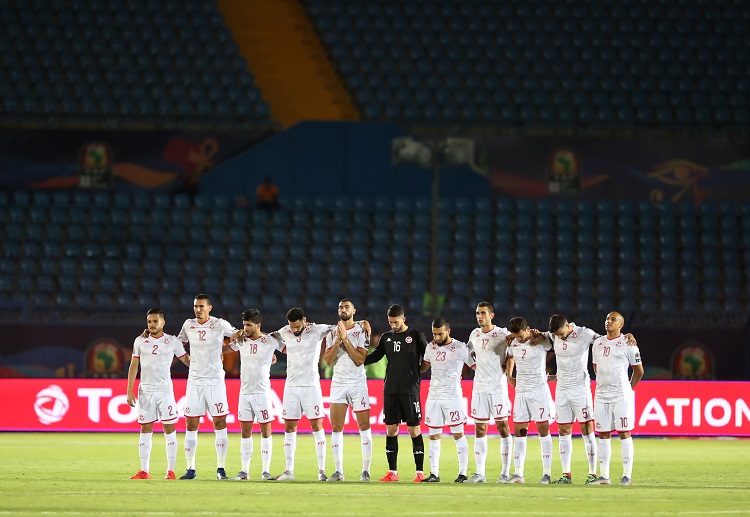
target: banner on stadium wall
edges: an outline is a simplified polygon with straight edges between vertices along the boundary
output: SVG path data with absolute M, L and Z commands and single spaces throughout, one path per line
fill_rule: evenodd
M 130 190 L 151 189 L 165 191 L 197 190 L 199 180 L 203 173 L 270 135 L 273 131 L 264 127 L 243 131 L 199 131 L 177 130 L 172 131 L 100 130 L 0 130 L 0 187 L 7 189 L 101 189 Z
M 0 426 L 0 431 L 131 431 L 138 429 L 136 409 L 126 405 L 126 379 L 1 379 L 0 384 L 0 411 L 4 416 Z M 750 436 L 750 382 L 686 381 L 644 381 L 636 388 L 636 435 L 710 436 Z M 369 384 L 372 430 L 377 433 L 386 432 L 383 422 L 382 381 L 370 380 Z M 284 380 L 273 380 L 271 398 L 275 419 L 273 425 L 273 432 L 283 432 L 284 426 L 281 414 Z M 226 380 L 230 409 L 236 410 L 240 384 L 239 379 Z M 174 380 L 175 392 L 181 417 L 186 385 L 186 380 Z M 330 430 L 328 399 L 330 381 L 324 380 L 322 384 L 324 399 L 325 428 Z M 345 431 L 358 432 L 356 420 L 350 410 L 347 416 Z M 472 382 L 463 382 L 465 408 L 469 410 Z M 240 426 L 235 413 L 228 415 L 228 427 L 230 431 L 239 431 Z M 201 427 L 204 432 L 212 430 L 211 418 L 203 417 Z M 428 382 L 422 382 L 422 402 L 426 401 Z M 470 417 L 466 430 L 471 434 L 474 422 Z M 302 433 L 310 429 L 304 421 L 300 427 Z M 552 432 L 556 435 L 556 426 L 552 425 Z

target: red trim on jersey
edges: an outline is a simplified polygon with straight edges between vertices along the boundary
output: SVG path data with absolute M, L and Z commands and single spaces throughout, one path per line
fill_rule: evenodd
M 496 325 L 492 325 L 494 326 L 489 330 L 486 332 L 482 331 L 480 326 L 480 332 L 482 332 L 482 334 L 487 334 L 496 330 L 497 329 Z
M 284 346 L 282 350 L 279 352 L 283 353 L 286 353 L 286 346 Z
M 286 421 L 293 421 L 297 422 L 301 419 L 293 419 L 281 417 Z
M 422 362 L 427 364 L 431 364 L 431 362 L 426 360 L 426 359 L 423 358 Z
M 612 341 L 610 340 L 618 339 L 623 336 L 622 335 L 622 334 L 619 335 L 613 338 L 609 338 L 607 335 L 607 340 Z
M 482 422 L 489 422 L 490 418 L 483 418 L 473 417 L 475 421 Z
M 355 413 L 363 412 L 366 411 L 370 411 L 370 408 L 366 408 L 368 409 L 356 410 L 351 410 Z
M 139 422 L 140 425 L 147 425 L 152 424 L 158 421 L 158 419 L 155 419 L 155 420 L 148 422 Z
M 446 424 L 442 426 L 433 426 L 426 424 L 425 425 L 429 428 L 438 429 L 442 429 L 446 427 L 455 427 L 461 425 L 465 425 L 467 421 L 466 419 L 462 422 L 451 424 Z
M 596 433 L 610 433 L 615 432 L 615 430 L 603 431 L 605 430 L 595 430 Z
M 586 420 L 582 422 L 579 423 L 586 423 L 594 421 L 593 417 L 592 419 Z
M 346 329 L 347 331 L 355 327 L 357 325 L 355 324 L 350 327 L 347 327 Z
M 130 357 L 134 358 L 138 358 L 141 356 L 133 355 Z
M 309 418 L 308 416 L 308 421 L 313 421 L 320 420 L 324 417 L 320 416 L 322 417 L 314 418 Z
M 273 419 L 270 419 L 266 421 L 257 421 L 258 424 L 265 424 L 269 423 L 273 421 Z M 252 423 L 256 421 L 254 420 L 246 420 L 238 419 L 239 422 L 248 422 Z
M 213 418 L 216 418 L 225 416 L 229 415 L 229 414 L 228 410 L 226 413 L 215 415 L 211 414 L 212 419 Z M 201 417 L 203 416 L 202 414 Z M 198 418 L 200 418 L 199 416 Z M 210 412 L 209 413 L 210 415 Z
M 540 424 L 538 423 L 542 423 L 549 422 L 548 418 L 547 420 L 543 420 L 537 421 L 535 419 L 535 423 Z
M 514 419 L 514 424 L 527 424 L 531 422 L 529 421 L 525 421 L 523 422 L 519 421 L 515 421 Z
M 575 421 L 576 420 L 569 422 L 561 422 L 557 421 L 558 425 L 562 425 L 573 424 Z
M 167 420 L 161 420 L 162 424 L 169 424 L 173 423 L 177 421 L 179 417 L 175 417 L 175 418 Z
M 189 354 L 186 353 L 182 355 L 177 357 L 179 359 Z

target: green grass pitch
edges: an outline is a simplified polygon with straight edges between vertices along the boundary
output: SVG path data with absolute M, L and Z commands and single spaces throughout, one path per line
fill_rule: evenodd
M 743 440 L 635 438 L 634 486 L 584 486 L 586 470 L 582 439 L 574 438 L 573 485 L 547 486 L 536 484 L 542 474 L 538 439 L 531 437 L 529 441 L 524 485 L 495 485 L 500 470 L 498 438 L 489 439 L 488 483 L 482 485 L 454 484 L 458 464 L 452 438 L 442 438 L 441 484 L 413 484 L 414 464 L 408 435 L 400 435 L 399 483 L 376 482 L 387 471 L 383 435 L 375 435 L 371 484 L 358 482 L 361 465 L 359 436 L 347 435 L 345 443 L 345 483 L 322 483 L 315 480 L 317 462 L 311 435 L 299 435 L 295 471 L 298 482 L 216 482 L 213 433 L 200 433 L 196 464 L 199 479 L 192 481 L 164 481 L 165 457 L 163 435 L 155 433 L 151 462 L 152 480 L 129 480 L 138 469 L 137 433 L 127 434 L 0 433 L 0 515 L 69 515 L 208 516 L 287 515 L 316 516 L 417 515 L 567 515 L 616 516 L 653 515 L 750 515 L 750 442 Z M 239 434 L 231 434 L 226 472 L 231 476 L 240 470 Z M 275 435 L 271 474 L 281 473 L 284 464 L 282 435 Z M 259 435 L 255 435 L 255 453 L 251 469 L 251 480 L 260 477 Z M 619 444 L 613 443 L 612 479 L 619 478 L 621 471 Z M 176 475 L 184 473 L 183 433 L 178 433 L 180 447 Z M 553 453 L 553 479 L 559 476 L 560 466 L 555 437 Z M 331 475 L 333 468 L 328 434 L 327 473 Z M 474 462 L 471 454 L 468 474 L 473 472 Z M 473 437 L 467 437 L 473 450 Z

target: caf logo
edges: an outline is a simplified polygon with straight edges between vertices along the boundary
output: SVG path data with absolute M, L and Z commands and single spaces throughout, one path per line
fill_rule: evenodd
M 37 393 L 34 408 L 40 422 L 45 425 L 49 425 L 61 421 L 69 409 L 69 399 L 58 385 L 51 385 Z

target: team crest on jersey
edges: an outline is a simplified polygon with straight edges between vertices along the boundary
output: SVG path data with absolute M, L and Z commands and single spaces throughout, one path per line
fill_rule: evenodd
M 452 352 L 454 352 L 456 349 L 455 345 L 451 345 L 450 350 Z
M 212 329 L 214 329 L 215 326 L 213 322 L 209 324 L 209 328 Z
M 408 343 L 412 343 L 412 341 L 413 341 L 411 336 L 407 336 L 409 337 L 406 337 L 405 342 Z
M 164 342 L 166 344 L 168 344 L 170 341 L 167 339 L 165 339 Z
M 495 332 L 494 331 L 491 335 L 492 338 L 496 338 L 497 337 L 497 333 Z
M 265 336 L 263 336 L 260 341 L 263 343 L 265 343 L 267 341 Z
M 577 336 L 577 334 L 574 330 L 571 334 L 571 337 L 576 338 Z

